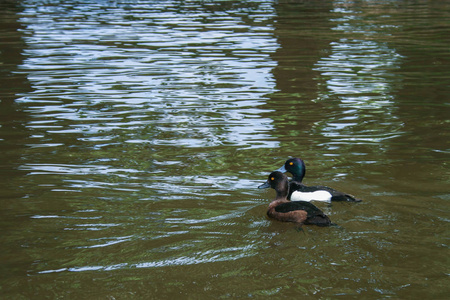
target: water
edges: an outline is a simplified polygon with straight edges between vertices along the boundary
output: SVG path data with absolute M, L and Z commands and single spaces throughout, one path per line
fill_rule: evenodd
M 438 299 L 449 297 L 448 231 L 449 217 L 448 127 L 448 44 L 449 6 L 443 1 L 394 2 L 390 1 L 278 1 L 26 1 L 2 3 L 0 112 L 1 180 L 1 298 L 101 298 L 259 298 L 270 297 Z M 278 168 L 290 156 L 301 156 L 307 163 L 306 183 L 328 185 L 365 199 L 361 204 L 318 204 L 339 227 L 326 229 L 306 225 L 300 233 L 293 225 L 266 219 L 265 212 L 274 192 L 256 189 L 270 171 Z

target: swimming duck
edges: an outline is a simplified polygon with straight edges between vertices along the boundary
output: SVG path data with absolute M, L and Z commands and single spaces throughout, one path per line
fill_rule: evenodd
M 267 215 L 271 218 L 281 221 L 288 222 L 293 222 L 299 225 L 305 224 L 307 225 L 328 226 L 333 225 L 328 216 L 324 214 L 321 210 L 311 203 L 304 201 L 290 201 L 286 198 L 289 192 L 289 181 L 286 175 L 278 171 L 274 171 L 269 176 L 267 182 L 260 186 L 259 188 L 266 188 L 270 187 L 276 190 L 276 199 L 270 203 L 268 208 Z
M 325 202 L 338 201 L 359 202 L 363 201 L 349 194 L 338 191 L 326 186 L 307 186 L 302 183 L 303 178 L 306 172 L 306 168 L 303 160 L 299 158 L 292 158 L 287 160 L 283 166 L 280 169 L 276 170 L 283 173 L 287 172 L 291 173 L 293 177 L 290 183 L 290 191 L 287 198 L 294 201 L 296 200 L 307 201 L 321 201 Z

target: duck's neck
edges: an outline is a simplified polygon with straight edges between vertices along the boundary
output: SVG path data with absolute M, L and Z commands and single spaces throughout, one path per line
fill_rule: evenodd
M 289 183 L 290 182 L 286 181 L 280 184 L 279 188 L 276 189 L 276 199 L 274 200 L 283 200 L 288 201 L 287 198 L 289 191 Z
M 293 174 L 292 181 L 298 182 L 301 183 L 305 175 L 305 171 L 303 168 L 299 173 Z
M 306 169 L 304 164 L 302 161 L 302 164 L 298 166 L 298 168 L 292 172 L 291 173 L 293 176 L 292 181 L 295 181 L 301 183 L 306 173 Z

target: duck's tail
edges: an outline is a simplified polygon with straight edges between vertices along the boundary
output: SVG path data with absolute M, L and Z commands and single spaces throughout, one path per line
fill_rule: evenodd
M 353 196 L 354 195 L 347 194 L 343 194 L 343 193 L 339 195 L 335 195 L 330 199 L 333 201 L 337 201 L 354 202 L 362 202 L 362 199 L 359 199 Z
M 314 225 L 324 227 L 334 225 L 334 223 L 332 223 L 330 219 L 327 215 L 323 214 L 318 214 L 305 220 L 304 224 L 309 225 Z

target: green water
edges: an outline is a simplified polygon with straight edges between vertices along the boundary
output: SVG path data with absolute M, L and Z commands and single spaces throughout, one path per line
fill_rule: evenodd
M 1 261 L 0 296 L 6 299 L 151 299 L 274 298 L 443 299 L 449 296 L 449 128 L 449 5 L 442 1 L 41 1 L 26 1 L 1 3 L 0 136 Z M 364 199 L 362 203 L 317 204 L 339 227 L 327 228 L 305 226 L 298 232 L 294 225 L 266 219 L 267 204 L 274 198 L 274 191 L 256 189 L 270 173 L 292 156 L 304 158 L 307 168 L 305 183 L 327 185 Z

